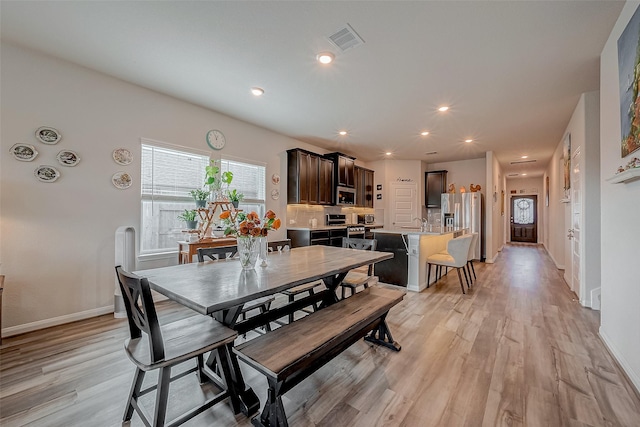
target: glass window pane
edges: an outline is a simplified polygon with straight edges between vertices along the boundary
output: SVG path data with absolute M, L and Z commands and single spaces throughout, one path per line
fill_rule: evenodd
M 533 224 L 534 220 L 533 200 L 528 198 L 516 198 L 513 202 L 513 219 L 514 223 L 526 225 Z

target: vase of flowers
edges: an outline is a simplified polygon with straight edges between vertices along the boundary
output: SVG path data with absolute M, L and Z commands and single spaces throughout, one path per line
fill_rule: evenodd
M 237 239 L 237 245 L 240 261 L 243 269 L 254 269 L 259 254 L 261 243 L 265 240 L 270 230 L 276 230 L 280 227 L 281 222 L 273 211 L 269 210 L 262 219 L 258 215 L 255 211 L 247 214 L 240 212 L 233 218 L 231 211 L 223 211 L 219 218 L 223 220 L 225 231 L 225 235 L 235 235 Z

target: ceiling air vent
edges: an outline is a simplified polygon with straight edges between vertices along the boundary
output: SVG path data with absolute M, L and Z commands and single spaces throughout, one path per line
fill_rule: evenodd
M 431 152 L 426 152 L 425 155 L 433 155 L 437 154 L 437 151 L 429 151 Z
M 511 173 L 506 176 L 508 177 L 515 177 L 519 175 L 518 173 Z
M 512 165 L 517 164 L 532 163 L 536 162 L 536 160 L 523 160 L 519 161 L 513 161 L 509 163 Z
M 364 40 L 359 36 L 351 26 L 347 23 L 345 26 L 339 29 L 333 34 L 327 37 L 335 45 L 343 52 L 347 50 L 358 46 L 364 44 Z

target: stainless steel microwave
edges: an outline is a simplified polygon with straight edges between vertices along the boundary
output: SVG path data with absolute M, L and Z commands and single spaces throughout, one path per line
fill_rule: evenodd
M 336 205 L 347 206 L 354 206 L 356 202 L 356 191 L 352 188 L 337 186 L 336 189 Z

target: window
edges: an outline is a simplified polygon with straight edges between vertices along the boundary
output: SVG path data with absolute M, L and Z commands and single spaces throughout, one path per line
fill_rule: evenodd
M 145 255 L 166 252 L 175 252 L 177 248 L 177 241 L 186 238 L 182 232 L 186 224 L 177 217 L 186 209 L 190 210 L 195 208 L 194 199 L 189 195 L 190 190 L 202 188 L 205 178 L 205 167 L 210 163 L 210 157 L 206 152 L 186 151 L 182 148 L 158 143 L 154 141 L 143 140 L 141 148 L 141 223 L 140 254 Z M 231 170 L 234 175 L 231 187 L 246 195 L 239 208 L 248 211 L 254 211 L 263 216 L 265 211 L 265 167 L 222 158 L 220 162 L 221 171 Z

